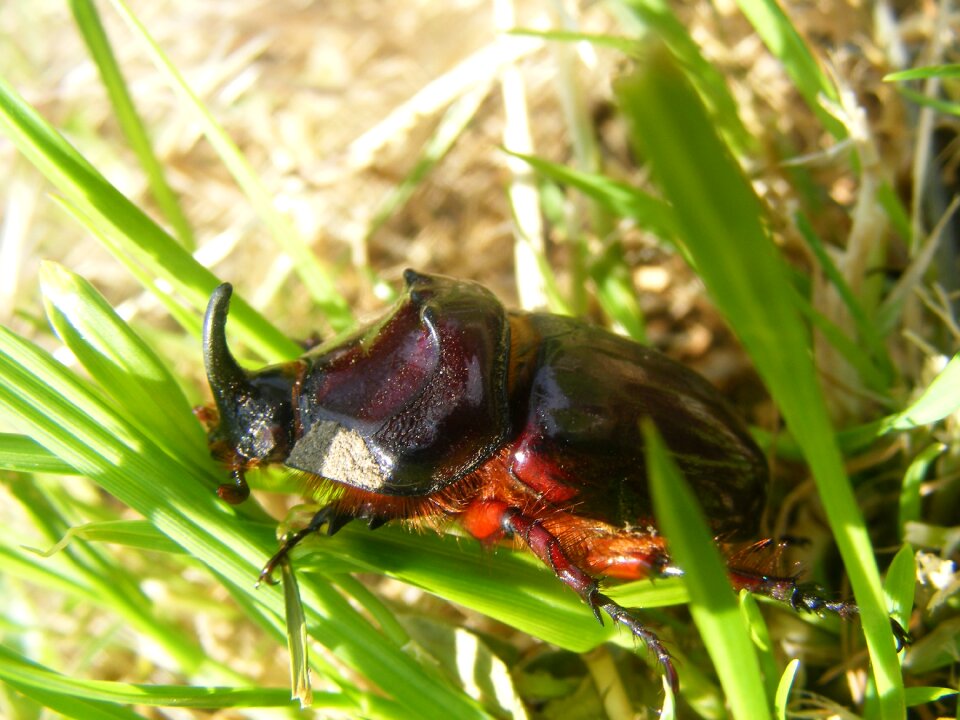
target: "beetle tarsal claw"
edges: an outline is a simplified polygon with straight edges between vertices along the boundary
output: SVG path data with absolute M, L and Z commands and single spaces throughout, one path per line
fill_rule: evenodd
M 277 581 L 273 578 L 273 573 L 277 566 L 283 562 L 289 555 L 290 551 L 305 537 L 315 530 L 308 528 L 289 534 L 285 536 L 278 551 L 269 559 L 260 572 L 255 587 L 258 589 L 262 582 L 271 585 L 276 585 Z
M 642 624 L 630 611 L 603 595 L 599 595 L 602 609 L 618 624 L 625 627 L 646 646 L 647 650 L 655 656 L 663 672 L 664 677 L 675 695 L 679 692 L 679 677 L 674 666 L 672 657 L 657 635 Z
M 890 620 L 896 644 L 896 652 L 899 652 L 913 643 L 913 639 L 908 630 L 901 625 L 896 619 L 892 618 Z
M 353 519 L 352 515 L 338 511 L 334 505 L 330 504 L 323 507 L 315 513 L 308 525 L 300 530 L 285 535 L 282 539 L 280 547 L 264 566 L 259 575 L 256 585 L 258 588 L 262 582 L 271 585 L 277 584 L 272 576 L 275 569 L 303 539 L 314 533 L 319 532 L 323 525 L 327 526 L 326 535 L 332 536 Z
M 257 589 L 264 583 L 268 585 L 276 585 L 277 581 L 273 577 L 273 572 L 278 564 L 279 565 L 287 555 L 287 547 L 281 547 L 281 549 L 271 557 L 261 570 L 254 586 Z
M 595 617 L 601 626 L 605 625 L 600 610 L 603 602 L 610 602 L 608 598 L 600 593 L 598 588 L 595 583 L 592 588 L 587 593 L 587 603 L 591 609 Z

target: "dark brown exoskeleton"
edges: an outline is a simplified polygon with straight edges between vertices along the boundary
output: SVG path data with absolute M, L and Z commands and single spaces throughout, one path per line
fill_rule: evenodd
M 331 535 L 352 519 L 364 519 L 373 529 L 393 519 L 455 518 L 469 534 L 487 543 L 516 536 L 586 602 L 601 622 L 601 610 L 633 633 L 656 656 L 674 690 L 679 683 L 670 656 L 660 640 L 630 612 L 599 591 L 597 577 L 635 579 L 675 572 L 664 539 L 656 530 L 646 476 L 640 420 L 652 419 L 703 507 L 715 535 L 727 542 L 755 538 L 766 497 L 768 470 L 764 455 L 715 389 L 701 376 L 655 351 L 576 319 L 541 313 L 507 312 L 495 297 L 478 284 L 405 271 L 406 294 L 383 319 L 342 340 L 321 345 L 292 362 L 255 371 L 242 370 L 229 352 L 224 333 L 232 286 L 220 285 L 210 300 L 204 327 L 205 364 L 219 419 L 209 433 L 212 452 L 233 473 L 234 483 L 220 487 L 223 499 L 240 503 L 248 494 L 244 471 L 275 462 L 308 474 L 332 499 L 303 530 L 289 535 L 261 574 L 263 580 L 302 538 L 325 527 Z M 795 609 L 851 615 L 858 610 L 852 603 L 826 601 L 816 586 L 798 584 L 794 577 L 772 576 L 736 564 L 735 554 L 728 572 L 734 585 L 790 603 Z

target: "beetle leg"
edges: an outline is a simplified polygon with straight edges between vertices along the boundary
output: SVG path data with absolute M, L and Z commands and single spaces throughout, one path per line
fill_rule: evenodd
M 320 509 L 313 517 L 308 525 L 301 530 L 285 535 L 278 550 L 268 561 L 260 572 L 256 585 L 258 587 L 263 581 L 270 585 L 277 583 L 272 577 L 273 572 L 278 564 L 285 558 L 296 545 L 309 535 L 320 530 L 322 526 L 327 525 L 326 534 L 331 537 L 355 517 L 338 511 L 334 504 L 329 504 Z
M 598 621 L 603 624 L 601 610 L 607 613 L 614 622 L 624 626 L 647 647 L 648 651 L 655 655 L 674 693 L 678 693 L 679 681 L 670 654 L 655 633 L 648 629 L 630 612 L 599 591 L 598 582 L 572 562 L 563 549 L 557 537 L 544 527 L 541 520 L 523 514 L 518 508 L 508 507 L 503 510 L 501 517 L 502 528 L 505 532 L 519 536 L 539 559 L 551 568 L 561 581 L 576 592 L 588 604 Z
M 658 535 L 646 534 L 619 533 L 588 538 L 584 541 L 587 551 L 581 562 L 588 573 L 595 576 L 628 580 L 636 580 L 651 577 L 661 577 L 669 562 L 669 558 L 664 538 Z
M 798 583 L 795 577 L 787 576 L 773 576 L 729 566 L 728 571 L 732 586 L 737 589 L 745 589 L 753 593 L 766 596 L 788 604 L 797 612 L 810 612 L 821 615 L 829 611 L 845 619 L 859 614 L 859 607 L 853 602 L 837 600 L 830 600 L 825 597 L 825 589 L 817 583 Z M 898 652 L 912 641 L 908 632 L 895 619 L 889 618 L 896 642 L 896 648 Z
M 223 500 L 229 504 L 236 505 L 240 504 L 250 497 L 250 489 L 245 479 L 243 468 L 237 467 L 232 472 L 233 483 L 224 483 L 217 487 L 217 495 Z
M 841 617 L 846 618 L 859 614 L 859 607 L 852 602 L 827 600 L 823 596 L 825 589 L 815 583 L 795 584 L 789 599 L 790 604 L 795 610 L 813 612 L 819 615 L 826 611 L 834 612 Z M 895 638 L 897 652 L 913 642 L 908 631 L 900 625 L 898 621 L 891 617 L 890 622 Z
M 816 583 L 798 583 L 795 576 L 784 576 L 770 575 L 748 569 L 728 565 L 728 575 L 733 586 L 736 590 L 745 589 L 752 593 L 769 597 L 790 605 L 795 611 L 805 611 L 820 614 L 831 612 L 845 618 L 858 614 L 858 607 L 853 603 L 842 601 L 831 601 L 824 597 L 825 590 Z

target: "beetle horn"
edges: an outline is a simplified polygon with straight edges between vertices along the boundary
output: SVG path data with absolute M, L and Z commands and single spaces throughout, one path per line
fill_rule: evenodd
M 228 283 L 223 283 L 215 289 L 209 302 L 204 321 L 203 336 L 204 361 L 209 382 L 218 406 L 223 407 L 225 401 L 235 396 L 249 381 L 246 373 L 239 365 L 228 348 L 225 333 L 226 321 L 233 287 Z

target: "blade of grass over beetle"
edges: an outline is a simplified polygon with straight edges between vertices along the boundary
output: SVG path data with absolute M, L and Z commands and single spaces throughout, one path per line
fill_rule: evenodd
M 571 651 L 584 652 L 618 635 L 610 625 L 600 626 L 578 597 L 557 582 L 556 577 L 525 553 L 502 551 L 491 557 L 476 540 L 465 538 L 452 539 L 429 534 L 415 535 L 396 527 L 383 527 L 374 534 L 359 526 L 348 525 L 332 537 L 319 539 L 308 546 L 315 566 L 322 568 L 324 555 L 332 559 L 347 554 L 369 568 L 480 612 Z M 302 588 L 310 582 L 310 577 L 301 577 Z
M 765 696 L 768 701 L 776 697 L 779 672 L 773 646 L 766 623 L 760 610 L 757 598 L 746 590 L 741 590 L 739 594 L 739 607 L 749 630 L 760 666 L 761 674 L 766 692 Z
M 728 581 L 724 566 L 707 526 L 705 517 L 685 480 L 668 455 L 663 440 L 652 425 L 644 423 L 644 446 L 655 516 L 669 544 L 672 555 L 685 573 L 684 579 L 690 596 L 690 610 L 712 659 L 734 717 L 746 719 L 769 717 L 770 705 L 765 695 L 758 659 L 750 638 L 750 633 Z
M 621 105 L 631 122 L 634 141 L 649 160 L 666 198 L 673 204 L 683 240 L 708 291 L 743 343 L 808 461 L 858 601 L 880 699 L 882 718 L 901 718 L 904 714 L 903 686 L 874 553 L 843 466 L 811 359 L 807 329 L 799 316 L 794 293 L 785 265 L 764 228 L 764 211 L 746 178 L 718 137 L 704 108 L 674 61 L 661 46 L 652 49 L 642 70 L 624 78 L 617 88 Z

